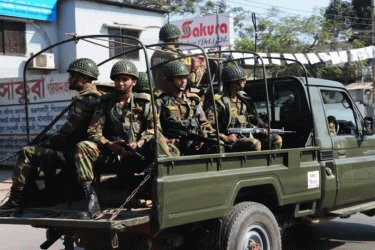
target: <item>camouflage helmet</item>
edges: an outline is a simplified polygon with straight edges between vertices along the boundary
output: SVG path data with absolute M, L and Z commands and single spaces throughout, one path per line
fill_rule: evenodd
M 234 64 L 229 64 L 231 65 L 226 65 L 222 71 L 222 80 L 225 84 L 226 82 L 230 83 L 239 80 L 246 80 L 246 75 L 242 67 L 239 66 Z
M 115 80 L 115 76 L 117 75 L 124 74 L 133 76 L 137 79 L 139 78 L 139 74 L 137 69 L 136 67 L 131 61 L 127 60 L 122 60 L 114 64 L 111 70 L 110 77 L 113 80 Z
M 176 38 L 180 38 L 181 36 L 181 32 L 179 28 L 175 25 L 171 24 L 166 24 L 160 29 L 159 34 L 159 40 L 164 42 L 168 40 Z
M 181 61 L 179 61 L 175 60 L 168 63 L 164 66 L 164 78 L 167 79 L 171 79 L 177 76 L 185 76 L 189 75 L 189 72 L 185 64 Z
M 139 78 L 136 85 L 135 84 L 134 89 L 133 87 L 134 92 L 149 92 L 150 90 L 149 83 L 148 78 L 149 80 L 147 72 L 139 72 Z M 153 80 L 151 75 L 151 84 L 153 88 L 154 86 Z
M 67 70 L 68 73 L 75 72 L 77 72 L 91 77 L 95 80 L 97 80 L 99 75 L 99 72 L 97 64 L 92 60 L 88 58 L 79 58 L 81 59 L 77 59 L 70 64 Z

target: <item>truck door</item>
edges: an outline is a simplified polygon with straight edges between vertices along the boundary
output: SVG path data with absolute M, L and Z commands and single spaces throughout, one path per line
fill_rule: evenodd
M 374 192 L 368 192 L 372 190 L 375 183 L 375 154 L 374 150 L 375 142 L 375 135 L 365 135 L 363 127 L 363 119 L 355 105 L 345 90 L 325 90 L 321 89 L 321 95 L 326 117 L 327 126 L 332 142 L 333 157 L 336 165 L 337 174 L 338 188 L 335 205 L 337 206 L 370 199 L 374 197 Z M 328 120 L 332 123 L 330 131 Z

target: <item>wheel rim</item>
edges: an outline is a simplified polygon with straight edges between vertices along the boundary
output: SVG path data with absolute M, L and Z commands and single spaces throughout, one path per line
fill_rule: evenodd
M 245 233 L 242 241 L 241 248 L 243 250 L 251 250 L 250 245 L 251 242 L 259 244 L 261 249 L 264 250 L 271 250 L 270 245 L 271 247 L 270 240 L 270 236 L 267 230 L 263 225 L 257 224 L 258 225 L 253 225 L 248 228 Z

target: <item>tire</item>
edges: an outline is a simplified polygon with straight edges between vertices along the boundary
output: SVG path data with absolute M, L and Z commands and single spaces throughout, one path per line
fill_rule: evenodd
M 221 234 L 221 250 L 246 250 L 250 249 L 250 243 L 254 242 L 259 244 L 262 250 L 281 250 L 281 239 L 280 232 L 277 221 L 270 210 L 265 206 L 261 204 L 253 202 L 243 202 L 234 206 L 230 214 L 223 219 Z

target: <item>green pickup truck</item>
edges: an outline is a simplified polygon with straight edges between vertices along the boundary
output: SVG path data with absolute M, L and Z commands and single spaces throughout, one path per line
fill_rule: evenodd
M 74 243 L 86 249 L 114 249 L 125 245 L 125 249 L 212 249 L 243 250 L 250 249 L 251 244 L 256 243 L 264 250 L 282 250 L 281 233 L 286 228 L 298 223 L 312 224 L 325 222 L 338 217 L 347 217 L 360 211 L 368 215 L 375 215 L 375 195 L 371 191 L 375 181 L 375 146 L 374 123 L 373 118 L 363 118 L 348 92 L 340 82 L 302 77 L 280 77 L 275 78 L 248 80 L 244 91 L 245 96 L 251 101 L 260 116 L 269 123 L 271 128 L 294 132 L 282 134 L 283 148 L 279 150 L 268 150 L 245 152 L 217 153 L 201 155 L 173 157 L 156 157 L 154 163 L 142 173 L 135 173 L 134 192 L 122 189 L 113 173 L 97 173 L 96 187 L 104 216 L 97 219 L 85 221 L 74 219 L 77 212 L 77 202 L 65 202 L 53 207 L 27 207 L 22 217 L 0 217 L 0 224 L 24 224 L 47 229 L 47 240 L 40 247 L 47 250 L 55 241 L 63 236 L 66 249 L 74 249 Z M 335 134 L 329 133 L 328 116 L 335 117 Z M 133 207 L 127 205 L 132 198 L 143 204 Z

